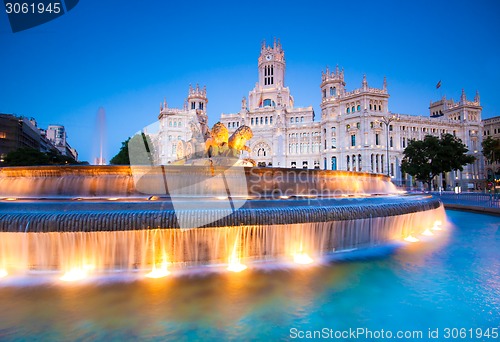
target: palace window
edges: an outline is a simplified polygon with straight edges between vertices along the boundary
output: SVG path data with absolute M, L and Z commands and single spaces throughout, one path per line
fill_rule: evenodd
M 350 113 L 350 109 L 351 108 L 347 107 L 346 112 L 348 115 Z
M 251 118 L 251 125 L 254 125 L 254 118 Z
M 352 135 L 351 136 L 351 146 L 355 146 L 356 144 L 356 135 L 354 134 Z
M 304 122 L 304 118 L 303 116 L 300 118 L 300 122 Z
M 330 87 L 330 96 L 334 96 L 334 88 L 332 87 Z
M 380 145 L 379 138 L 379 134 L 377 134 L 379 133 L 375 134 L 375 145 Z
M 191 109 L 196 109 L 196 104 L 197 103 L 193 102 L 191 104 Z
M 336 157 L 332 157 L 331 160 L 331 169 L 333 170 L 337 170 L 337 159 Z
M 355 107 L 353 105 L 351 109 L 352 113 L 356 112 L 355 111 Z
M 326 98 L 326 89 L 323 89 L 323 98 Z
M 265 119 L 265 123 L 267 126 L 268 122 L 268 118 L 266 115 Z
M 331 141 L 332 145 L 332 149 L 336 149 L 336 138 L 332 138 Z
M 390 147 L 393 147 L 393 138 L 391 135 L 390 140 Z
M 199 102 L 199 109 L 203 110 L 204 108 L 204 103 L 203 102 Z
M 361 109 L 360 105 L 357 105 L 357 111 L 360 111 Z

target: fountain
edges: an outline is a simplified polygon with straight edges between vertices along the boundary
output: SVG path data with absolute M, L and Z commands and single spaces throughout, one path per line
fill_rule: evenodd
M 243 271 L 248 266 L 268 262 L 309 264 L 326 254 L 396 242 L 417 241 L 417 236 L 439 229 L 440 223 L 446 219 L 444 209 L 440 201 L 430 196 L 401 194 L 386 176 L 354 172 L 265 168 L 231 165 L 252 165 L 252 160 L 244 161 L 222 158 L 244 149 L 245 137 L 237 141 L 230 139 L 226 149 L 226 141 L 207 140 L 206 148 L 211 158 L 191 160 L 185 156 L 172 165 L 21 167 L 0 169 L 0 276 L 54 272 L 66 281 L 79 280 L 90 274 L 119 272 L 157 278 L 179 270 L 210 266 L 219 266 L 235 272 Z M 244 127 L 241 131 L 248 137 L 248 131 Z

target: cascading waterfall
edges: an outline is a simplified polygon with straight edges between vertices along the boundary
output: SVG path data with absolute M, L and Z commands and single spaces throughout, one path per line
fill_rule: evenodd
M 248 263 L 260 261 L 307 263 L 323 254 L 385 244 L 421 234 L 446 219 L 442 203 L 428 195 L 406 196 L 399 193 L 387 177 L 360 173 L 262 168 L 223 169 L 191 166 L 177 167 L 138 168 L 141 178 L 128 167 L 53 167 L 0 169 L 0 275 L 45 272 L 66 272 L 68 279 L 77 279 L 85 272 L 147 272 L 150 277 L 164 276 L 172 269 L 210 265 L 229 265 L 228 270 L 241 271 Z M 232 187 L 228 193 L 228 185 L 241 183 L 241 176 L 245 185 Z M 223 174 L 223 183 L 210 179 Z M 194 190 L 198 197 L 186 190 L 187 186 Z
M 434 226 L 436 221 L 445 221 L 444 208 L 441 206 L 432 210 L 394 216 L 378 217 L 353 220 L 293 224 L 202 228 L 188 229 L 166 229 L 162 228 L 120 231 L 23 233 L 8 232 L 0 233 L 0 268 L 9 270 L 13 273 L 24 273 L 30 271 L 67 271 L 73 269 L 91 269 L 99 272 L 112 271 L 133 271 L 150 269 L 167 261 L 173 268 L 194 265 L 219 264 L 229 263 L 234 256 L 243 263 L 254 260 L 288 261 L 297 253 L 306 253 L 314 258 L 325 253 L 367 247 L 400 240 L 409 235 L 417 235 Z

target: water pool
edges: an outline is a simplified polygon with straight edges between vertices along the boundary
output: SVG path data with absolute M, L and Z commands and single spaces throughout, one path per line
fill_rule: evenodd
M 386 337 L 389 331 L 395 337 L 398 332 L 417 334 L 405 340 L 418 340 L 418 332 L 422 332 L 422 340 L 430 340 L 429 331 L 438 333 L 439 340 L 445 339 L 446 328 L 465 329 L 466 338 L 458 338 L 454 340 L 480 341 L 495 340 L 491 334 L 500 324 L 500 217 L 453 211 L 446 211 L 452 225 L 440 237 L 396 249 L 379 249 L 364 257 L 357 255 L 328 263 L 295 269 L 272 269 L 250 270 L 240 273 L 220 273 L 120 282 L 102 282 L 90 284 L 59 284 L 12 287 L 0 286 L 0 341 L 29 340 L 77 340 L 81 341 L 110 340 L 287 340 L 317 332 L 334 340 L 342 340 L 338 334 L 360 328 L 368 335 L 358 335 L 358 340 L 376 340 L 383 328 Z M 460 334 L 460 330 L 448 330 L 449 334 Z M 491 337 L 484 336 L 488 329 Z

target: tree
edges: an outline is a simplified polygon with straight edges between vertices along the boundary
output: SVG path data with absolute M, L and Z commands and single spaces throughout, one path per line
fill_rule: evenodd
M 59 154 L 53 151 L 45 153 L 41 152 L 38 150 L 30 148 L 20 148 L 7 154 L 7 156 L 5 157 L 3 165 L 8 166 L 28 166 L 51 165 L 79 164 L 73 158 Z
M 130 165 L 130 162 L 128 148 L 128 144 L 131 138 L 128 138 L 126 141 L 122 142 L 122 145 L 119 152 L 110 160 L 110 164 L 117 165 Z
M 137 134 L 123 142 L 119 152 L 110 160 L 110 164 L 119 165 L 130 165 L 130 154 L 133 154 L 134 158 L 134 163 L 138 165 L 151 165 L 153 162 L 153 156 L 155 155 L 154 146 L 151 137 L 144 133 L 140 133 L 142 134 Z M 140 140 L 142 135 L 142 141 Z
M 492 164 L 496 162 L 500 162 L 500 139 L 495 139 L 490 136 L 488 136 L 482 143 L 482 152 L 487 161 Z
M 418 180 L 428 184 L 429 191 L 431 188 L 431 183 L 433 178 L 441 173 L 459 170 L 462 171 L 464 165 L 475 162 L 475 157 L 471 155 L 467 155 L 468 150 L 461 140 L 450 134 L 445 134 L 440 138 L 428 135 L 422 140 L 411 140 L 405 150 L 401 166 L 402 171 L 413 176 Z

